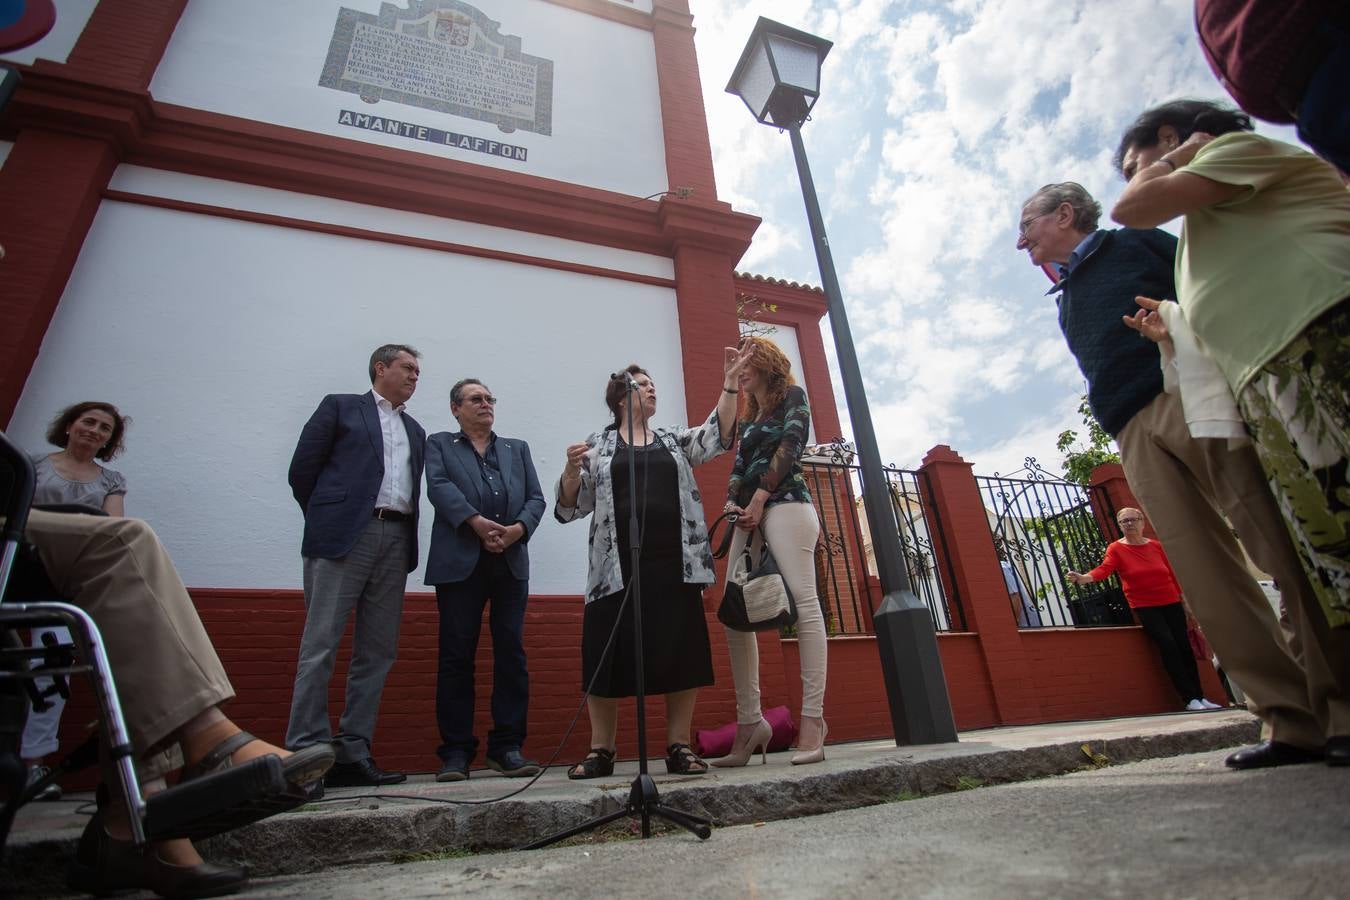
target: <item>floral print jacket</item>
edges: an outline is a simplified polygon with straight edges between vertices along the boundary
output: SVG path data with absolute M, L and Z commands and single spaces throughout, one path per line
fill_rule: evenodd
M 575 507 L 563 506 L 561 475 L 555 487 L 554 515 L 559 522 L 568 523 L 594 512 L 589 535 L 589 564 L 585 599 L 588 603 L 623 589 L 611 472 L 619 434 L 614 428 L 590 435 L 586 442 L 590 448 L 582 460 L 581 483 Z M 700 492 L 691 469 L 730 450 L 731 442 L 721 443 L 717 412 L 715 408 L 703 425 L 693 428 L 678 426 L 653 428 L 655 436 L 672 453 L 678 473 L 683 551 L 684 582 L 688 584 L 711 584 L 716 580 Z

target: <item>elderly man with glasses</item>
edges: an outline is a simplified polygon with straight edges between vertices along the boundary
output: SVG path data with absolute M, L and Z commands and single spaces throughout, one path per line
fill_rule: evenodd
M 1136 311 L 1135 295 L 1175 299 L 1174 266 L 1176 238 L 1157 229 L 1097 229 L 1102 207 L 1080 185 L 1070 182 L 1043 186 L 1022 205 L 1017 247 L 1058 280 L 1054 286 L 1062 332 L 1088 383 L 1088 400 L 1100 424 L 1117 442 L 1129 484 L 1155 526 L 1191 608 L 1228 672 L 1242 687 L 1264 724 L 1262 742 L 1228 756 L 1228 766 L 1244 769 L 1321 760 L 1331 702 L 1337 702 L 1337 677 L 1324 651 L 1325 621 L 1314 596 L 1252 446 L 1233 447 L 1226 439 L 1192 437 L 1178 397 L 1164 392 L 1158 348 L 1132 332 L 1122 320 Z M 1255 563 L 1277 580 L 1299 642 L 1298 658 L 1286 643 L 1263 592 L 1246 567 L 1234 530 Z
M 493 643 L 492 730 L 488 733 L 487 766 L 511 778 L 538 774 L 539 764 L 523 756 L 529 693 L 523 632 L 529 573 L 528 540 L 537 528 L 546 506 L 527 442 L 498 436 L 493 430 L 497 400 L 480 380 L 468 377 L 453 385 L 449 407 L 461 430 L 432 434 L 426 446 L 427 495 L 435 511 L 425 582 L 435 587 L 440 619 L 436 709 L 441 738 L 439 782 L 466 780 L 478 745 L 473 729 L 475 706 L 475 658 L 484 607 L 490 603 L 489 622 Z

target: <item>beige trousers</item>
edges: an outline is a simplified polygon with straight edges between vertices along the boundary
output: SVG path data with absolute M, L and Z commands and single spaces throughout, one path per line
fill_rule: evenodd
M 1346 636 L 1333 635 L 1307 579 L 1255 453 L 1250 446 L 1229 450 L 1225 440 L 1191 438 L 1177 396 L 1161 394 L 1129 421 L 1117 439 L 1128 481 L 1162 541 L 1191 608 L 1229 676 L 1240 685 L 1273 739 L 1307 748 L 1321 748 L 1328 736 L 1350 734 L 1350 684 Z M 1283 638 L 1271 607 L 1246 567 L 1225 515 L 1255 563 L 1277 580 L 1301 654 L 1297 659 Z
M 761 526 L 754 534 L 756 542 L 750 547 L 754 554 L 759 540 L 766 540 L 787 586 L 795 602 L 798 614 L 797 631 L 802 683 L 802 717 L 822 717 L 826 681 L 827 655 L 826 628 L 817 595 L 814 552 L 819 532 L 819 520 L 812 504 L 804 502 L 787 502 L 770 506 L 766 509 Z M 737 703 L 738 724 L 755 724 L 762 718 L 757 635 L 726 629 Z M 734 533 L 728 557 L 733 559 L 742 551 L 749 535 L 742 529 Z
M 139 757 L 159 747 L 189 720 L 235 695 L 189 596 L 164 547 L 149 526 L 137 519 L 32 511 L 24 537 L 36 547 L 56 590 L 89 614 L 102 633 L 132 743 Z

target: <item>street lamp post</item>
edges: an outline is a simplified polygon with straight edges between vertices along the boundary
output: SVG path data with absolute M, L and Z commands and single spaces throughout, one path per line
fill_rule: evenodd
M 864 500 L 883 597 L 874 619 L 896 744 L 953 743 L 957 738 L 931 614 L 912 589 L 899 542 L 897 528 L 855 350 L 800 129 L 819 95 L 820 68 L 833 43 L 762 17 L 753 30 L 726 90 L 742 99 L 759 122 L 789 131 L 822 282 L 855 439 L 862 467 Z

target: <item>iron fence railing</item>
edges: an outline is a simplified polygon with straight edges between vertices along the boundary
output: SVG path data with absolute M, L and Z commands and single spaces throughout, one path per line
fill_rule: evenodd
M 1069 571 L 1085 572 L 1099 565 L 1109 542 L 1119 536 L 1113 506 L 1105 490 L 1055 479 L 1028 456 L 1024 469 L 1011 476 L 975 476 L 989 519 L 990 533 L 1004 573 L 1011 611 L 1020 628 L 1072 626 L 1129 625 L 1133 621 L 1116 577 L 1085 586 L 1075 586 L 1065 578 Z
M 873 634 L 872 612 L 883 598 L 869 575 L 876 574 L 871 555 L 871 542 L 861 497 L 861 472 L 851 445 L 838 441 L 809 448 L 803 459 L 803 470 L 822 524 L 822 540 L 817 553 L 817 584 L 827 621 L 832 634 Z M 967 625 L 958 598 L 949 594 L 948 587 L 956 584 L 951 559 L 943 539 L 936 509 L 928 510 L 924 495 L 925 474 L 888 466 L 884 471 L 900 544 L 914 592 L 927 605 L 938 631 L 965 631 Z

